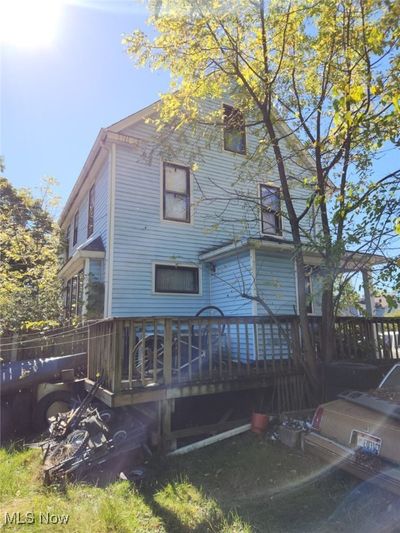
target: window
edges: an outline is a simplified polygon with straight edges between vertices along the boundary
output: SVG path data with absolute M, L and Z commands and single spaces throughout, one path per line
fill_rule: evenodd
M 71 299 L 71 280 L 72 279 L 68 280 L 65 289 L 65 315 L 68 319 L 70 317 Z
M 164 163 L 163 168 L 163 218 L 166 220 L 190 223 L 190 170 L 186 167 L 168 163 Z
M 68 280 L 65 287 L 65 316 L 68 318 L 78 315 L 79 317 L 82 313 L 82 308 L 84 293 L 84 272 L 82 269 L 80 272 Z
M 70 254 L 70 235 L 71 225 L 68 225 L 65 236 L 65 246 L 64 251 L 65 249 L 65 260 L 66 262 L 69 258 Z
M 76 311 L 78 316 L 82 316 L 82 310 L 84 294 L 84 271 L 82 270 L 78 273 L 77 278 L 77 298 Z
M 305 289 L 306 299 L 307 313 L 311 314 L 313 313 L 312 288 L 312 272 L 313 270 L 311 266 L 306 266 L 305 269 Z
M 155 292 L 166 293 L 199 294 L 199 269 L 195 267 L 179 267 L 171 265 L 155 265 Z
M 280 189 L 273 186 L 260 184 L 261 219 L 262 233 L 265 234 L 272 234 L 281 235 L 282 231 L 281 225 L 280 206 Z
M 227 105 L 223 105 L 224 115 L 224 149 L 235 153 L 246 154 L 246 139 L 244 119 L 243 115 L 239 110 Z
M 89 192 L 88 207 L 88 217 L 87 234 L 88 239 L 92 234 L 94 230 L 94 216 L 95 194 L 95 185 L 93 185 L 90 190 Z
M 79 217 L 79 212 L 78 210 L 75 214 L 74 218 L 73 229 L 73 245 L 74 247 L 77 243 L 78 239 L 78 235 Z
M 77 276 L 74 276 L 71 281 L 72 281 L 71 286 L 70 310 L 70 316 L 72 316 L 76 315 L 77 311 Z

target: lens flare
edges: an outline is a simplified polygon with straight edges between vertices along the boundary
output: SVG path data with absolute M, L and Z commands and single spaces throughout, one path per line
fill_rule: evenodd
M 0 3 L 0 43 L 28 48 L 32 48 L 48 46 L 52 43 L 57 33 L 58 25 L 61 12 L 61 0 L 2 0 Z

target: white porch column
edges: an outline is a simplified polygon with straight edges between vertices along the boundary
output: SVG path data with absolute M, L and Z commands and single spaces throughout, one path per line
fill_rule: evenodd
M 82 317 L 85 317 L 87 313 L 88 299 L 89 284 L 90 274 L 90 260 L 89 258 L 85 258 L 84 263 L 84 271 L 83 292 L 82 313 Z
M 370 290 L 371 284 L 370 274 L 369 270 L 365 269 L 362 269 L 363 286 L 365 302 L 367 316 L 372 318 L 373 314 L 373 302 Z

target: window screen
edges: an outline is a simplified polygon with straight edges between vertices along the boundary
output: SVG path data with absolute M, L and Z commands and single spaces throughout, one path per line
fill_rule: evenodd
M 246 153 L 246 144 L 245 125 L 243 115 L 239 110 L 227 105 L 224 105 L 224 149 L 230 151 L 237 153 L 244 154 Z
M 189 168 L 164 162 L 163 173 L 163 219 L 184 222 L 190 222 L 190 175 Z
M 199 294 L 199 272 L 198 268 L 192 267 L 178 267 L 166 265 L 155 265 L 155 292 L 170 293 L 176 293 Z
M 280 200 L 280 192 L 279 188 L 273 186 L 261 185 L 260 190 L 261 196 L 260 200 L 261 204 L 261 215 L 262 233 L 269 234 L 281 234 Z

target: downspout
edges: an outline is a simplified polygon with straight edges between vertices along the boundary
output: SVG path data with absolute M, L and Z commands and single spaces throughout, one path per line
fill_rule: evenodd
M 109 319 L 112 315 L 112 300 L 113 278 L 114 243 L 114 229 L 115 207 L 115 192 L 116 170 L 116 144 L 112 142 L 111 146 L 109 162 L 109 184 L 108 207 L 108 237 L 106 263 L 106 283 L 105 294 L 104 317 Z

